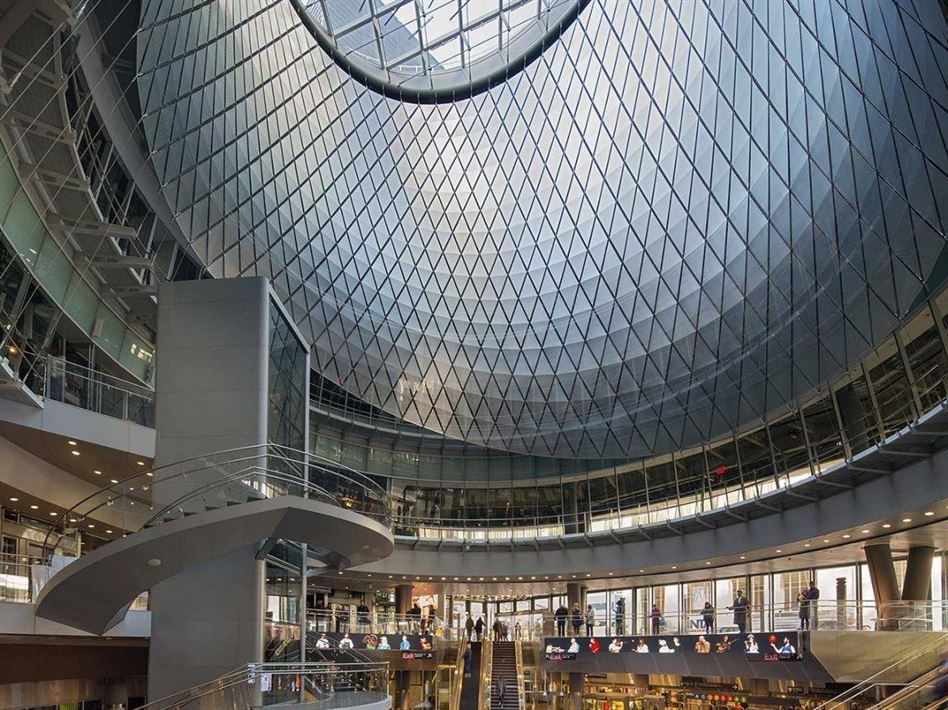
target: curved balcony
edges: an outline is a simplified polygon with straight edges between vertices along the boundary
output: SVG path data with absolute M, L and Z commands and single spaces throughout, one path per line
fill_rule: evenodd
M 154 219 L 134 189 L 97 118 L 76 61 L 73 26 L 83 21 L 82 10 L 51 16 L 47 13 L 56 3 L 41 3 L 2 44 L 5 68 L 13 75 L 6 106 L 0 114 L 0 225 L 5 238 L 51 303 L 63 312 L 91 343 L 133 375 L 147 381 L 154 349 L 153 334 L 141 324 L 154 317 L 155 304 L 149 247 Z
M 143 591 L 189 567 L 272 537 L 310 544 L 310 554 L 328 566 L 340 570 L 386 557 L 394 547 L 389 525 L 390 502 L 386 493 L 369 479 L 354 472 L 309 461 L 304 453 L 273 446 L 255 446 L 210 454 L 143 472 L 94 493 L 63 514 L 61 523 L 47 535 L 44 548 L 51 561 L 62 539 L 78 530 L 96 530 L 100 514 L 107 509 L 113 525 L 104 531 L 114 539 L 57 571 L 38 595 L 36 615 L 94 633 L 103 633 L 123 618 L 128 604 Z

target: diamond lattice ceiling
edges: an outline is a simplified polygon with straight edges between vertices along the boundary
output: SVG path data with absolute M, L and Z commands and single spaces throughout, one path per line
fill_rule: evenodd
M 565 457 L 633 457 L 674 450 L 725 433 L 784 406 L 844 370 L 884 337 L 941 279 L 945 230 L 948 106 L 945 18 L 938 3 L 906 0 L 727 2 L 594 1 L 540 58 L 500 87 L 458 103 L 423 106 L 388 99 L 349 79 L 316 44 L 288 0 L 224 3 L 144 1 L 139 39 L 140 93 L 155 167 L 192 247 L 216 276 L 268 275 L 313 345 L 314 367 L 375 405 L 450 436 L 514 451 Z

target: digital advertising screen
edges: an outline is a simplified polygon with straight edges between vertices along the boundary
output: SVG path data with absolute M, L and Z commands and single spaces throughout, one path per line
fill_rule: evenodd
M 545 658 L 549 661 L 569 661 L 600 654 L 634 654 L 681 655 L 742 654 L 748 661 L 773 662 L 798 661 L 802 658 L 797 632 L 776 633 L 716 634 L 692 635 L 596 637 L 554 637 L 545 639 Z
M 434 646 L 432 635 L 410 634 L 393 634 L 322 632 L 310 632 L 310 646 L 318 650 L 401 651 L 406 658 L 429 658 Z

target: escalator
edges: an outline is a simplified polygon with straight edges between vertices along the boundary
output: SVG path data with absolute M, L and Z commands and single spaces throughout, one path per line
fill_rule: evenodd
M 469 647 L 471 650 L 471 668 L 469 677 L 463 677 L 460 696 L 459 710 L 480 710 L 479 705 L 481 677 L 482 642 L 470 642 Z

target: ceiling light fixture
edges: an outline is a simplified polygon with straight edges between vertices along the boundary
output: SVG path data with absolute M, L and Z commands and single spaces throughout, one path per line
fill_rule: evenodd
M 72 440 L 70 440 L 66 443 L 71 446 L 76 446 L 78 445 L 76 441 Z
M 925 516 L 930 517 L 934 515 L 934 512 L 932 511 L 926 511 L 924 514 Z
M 882 524 L 882 528 L 887 529 L 891 528 L 891 524 L 887 523 Z
M 16 497 L 11 497 L 9 500 L 12 502 L 18 502 L 19 499 Z
M 904 523 L 911 523 L 913 519 L 909 518 L 903 518 L 902 521 Z
M 36 510 L 40 507 L 39 506 L 34 504 L 29 506 L 31 510 Z
M 74 456 L 79 456 L 80 454 L 80 452 L 76 450 L 72 450 L 70 453 Z

